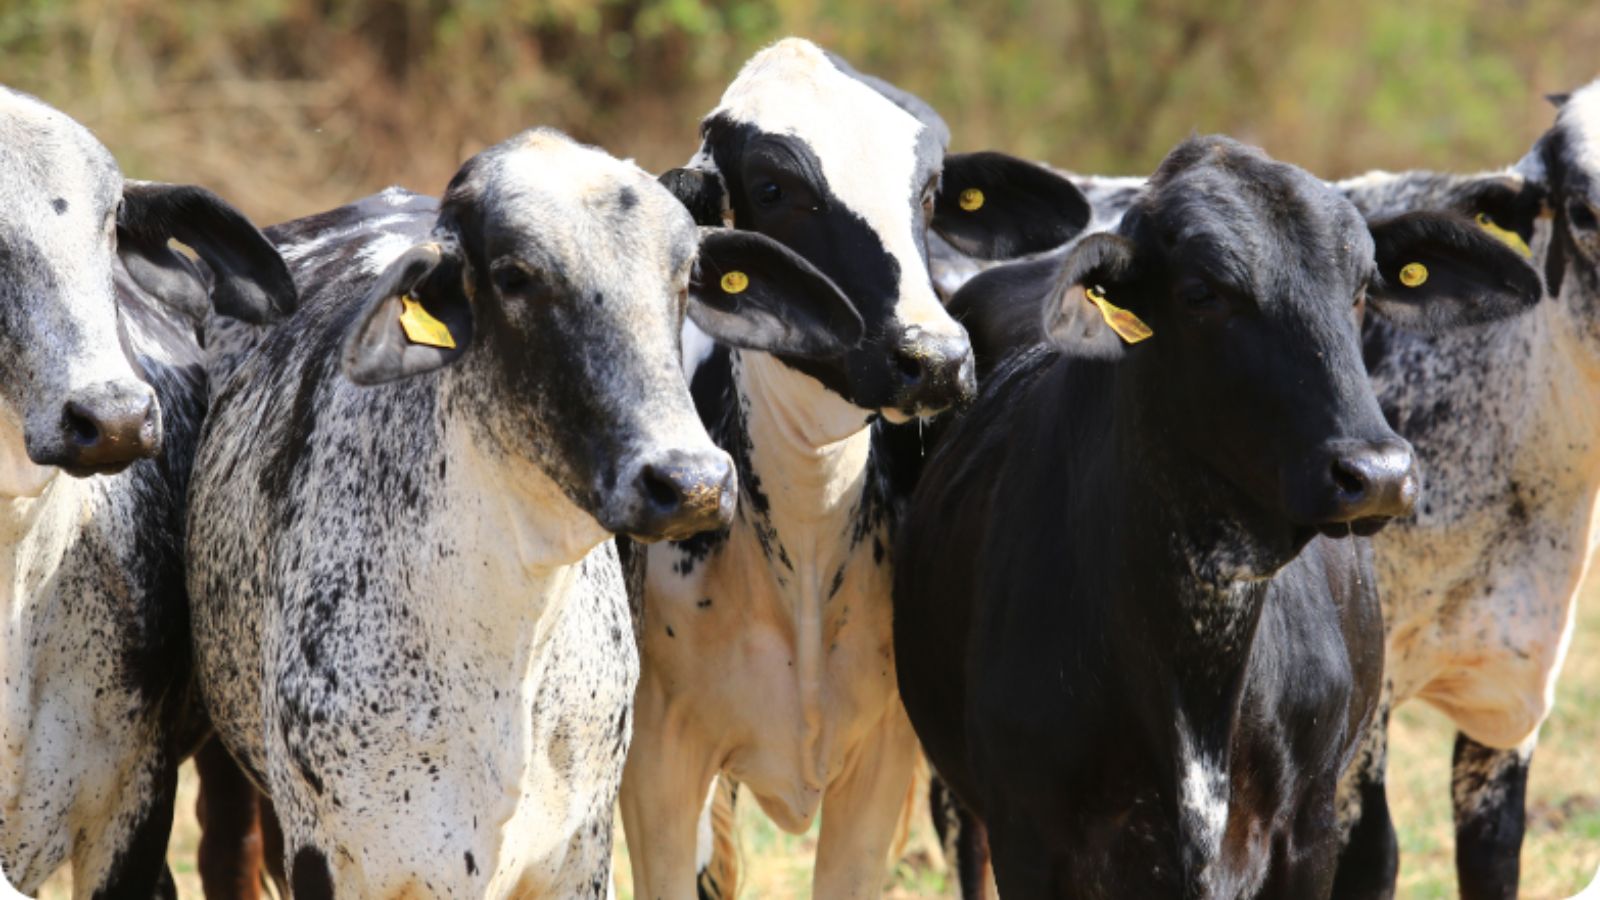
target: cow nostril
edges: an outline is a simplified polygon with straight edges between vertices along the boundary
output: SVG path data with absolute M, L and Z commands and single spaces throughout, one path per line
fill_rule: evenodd
M 1332 480 L 1341 493 L 1352 499 L 1358 499 L 1366 493 L 1368 485 L 1367 479 L 1351 464 L 1342 460 L 1335 460 L 1331 467 Z
M 101 431 L 94 417 L 85 408 L 75 401 L 67 402 L 63 415 L 63 424 L 68 437 L 79 446 L 92 446 L 100 440 Z
M 915 383 L 922 378 L 924 371 L 923 363 L 919 358 L 903 352 L 896 355 L 896 367 L 909 383 Z
M 646 466 L 640 477 L 641 486 L 646 496 L 654 507 L 661 510 L 670 510 L 676 508 L 681 502 L 682 496 L 678 486 L 669 478 L 665 477 L 654 466 Z

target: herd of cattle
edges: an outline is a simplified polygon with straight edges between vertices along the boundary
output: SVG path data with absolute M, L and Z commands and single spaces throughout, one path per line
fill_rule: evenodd
M 68 863 L 78 898 L 175 897 L 165 860 L 180 762 L 197 755 L 202 779 L 200 868 L 208 896 L 256 898 L 263 876 L 298 897 L 611 897 L 612 815 L 620 808 L 639 898 L 731 897 L 739 884 L 731 804 L 742 789 L 785 831 L 820 823 L 813 891 L 818 898 L 876 897 L 907 825 L 925 753 L 936 821 L 967 897 L 1392 897 L 1399 855 L 1385 796 L 1385 729 L 1394 704 L 1422 697 L 1457 723 L 1453 791 L 1461 895 L 1515 897 L 1530 755 L 1551 703 L 1591 548 L 1600 462 L 1600 83 L 1559 99 L 1555 125 L 1515 167 L 1481 175 L 1381 174 L 1331 184 L 1221 136 L 1184 140 L 1149 178 L 1077 178 L 995 152 L 949 154 L 949 128 L 925 102 L 792 38 L 759 52 L 704 121 L 690 163 L 658 177 L 546 128 L 522 133 L 467 160 L 438 199 L 397 189 L 262 231 L 205 189 L 124 180 L 107 150 L 70 118 L 25 95 L 0 88 L 0 877 L 27 893 Z

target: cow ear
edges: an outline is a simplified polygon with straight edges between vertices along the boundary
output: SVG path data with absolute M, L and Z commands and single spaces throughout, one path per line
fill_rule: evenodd
M 1080 190 L 1069 180 L 1041 166 L 995 152 L 946 155 L 932 223 L 934 229 L 961 252 L 981 259 L 1007 259 L 1053 249 L 1082 233 L 1090 220 L 1092 208 Z
M 253 324 L 269 324 L 287 317 L 298 305 L 298 295 L 288 268 L 270 241 L 240 212 L 208 190 L 195 186 L 132 181 L 125 183 L 122 206 L 118 215 L 119 254 L 135 283 L 154 296 L 174 304 L 193 317 L 202 318 L 209 310 Z M 208 305 L 203 287 L 187 260 L 174 252 L 167 242 L 173 238 L 192 248 L 213 273 Z
M 1101 319 L 1127 343 L 1135 343 L 1151 336 L 1150 330 L 1129 307 L 1128 291 L 1134 258 L 1133 242 L 1118 234 L 1103 232 L 1090 235 L 1081 241 L 1063 258 L 1055 288 L 1045 294 L 1042 312 L 1044 332 L 1060 343 L 1068 336 L 1082 331 L 1082 322 L 1085 315 Z M 1087 296 L 1090 291 L 1100 298 L 1100 303 L 1092 303 Z
M 723 226 L 723 214 L 726 207 L 726 192 L 720 175 L 714 171 L 695 168 L 676 168 L 659 175 L 658 181 L 683 204 L 690 213 L 697 225 L 710 227 Z
M 1369 288 L 1368 298 L 1374 311 L 1402 327 L 1433 334 L 1455 327 L 1498 320 L 1535 306 L 1544 291 L 1538 273 L 1521 254 L 1468 218 L 1434 213 L 1412 213 L 1371 225 L 1378 274 Z
M 863 320 L 851 302 L 828 277 L 783 245 L 757 233 L 736 230 L 702 228 L 699 255 L 690 280 L 689 318 L 712 338 L 730 346 L 806 358 L 837 357 L 859 344 L 864 334 Z
M 432 241 L 412 247 L 392 263 L 378 278 L 360 304 L 352 329 L 345 338 L 341 361 L 344 373 L 355 383 L 369 386 L 433 371 L 454 361 L 464 353 L 473 335 L 473 312 L 466 292 L 459 246 L 452 241 Z

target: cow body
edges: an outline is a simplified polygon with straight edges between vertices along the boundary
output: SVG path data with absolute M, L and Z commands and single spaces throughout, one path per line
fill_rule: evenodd
M 162 871 L 179 764 L 194 742 L 196 724 L 187 720 L 187 626 L 180 547 L 187 477 L 203 409 L 204 387 L 193 331 L 124 282 L 118 297 L 134 353 L 162 408 L 164 456 L 134 464 L 120 474 L 81 479 L 38 467 L 21 454 L 15 434 L 8 436 L 7 480 L 24 493 L 7 493 L 1 576 L 5 611 L 0 667 L 5 673 L 0 702 L 0 855 L 9 879 L 30 894 L 61 864 L 72 862 L 76 893 L 84 897 L 101 890 L 142 890 L 148 897 Z
M 1176 149 L 1114 233 L 1090 236 L 1071 249 L 1041 290 L 1043 334 L 1076 330 L 1088 287 L 1147 321 L 1154 334 L 1129 346 L 1069 336 L 1047 345 L 1029 337 L 997 367 L 974 408 L 942 438 L 907 515 L 898 553 L 920 564 L 896 570 L 895 640 L 902 694 L 930 760 L 968 810 L 985 822 L 1003 897 L 1326 896 L 1334 886 L 1339 836 L 1334 802 L 1338 780 L 1365 735 L 1382 686 L 1382 632 L 1369 547 L 1363 538 L 1411 503 L 1410 454 L 1385 426 L 1361 369 L 1352 304 L 1363 297 L 1403 321 L 1426 321 L 1453 298 L 1397 281 L 1403 261 L 1424 259 L 1440 285 L 1457 276 L 1488 288 L 1467 294 L 1461 322 L 1492 316 L 1472 305 L 1504 289 L 1503 315 L 1537 299 L 1537 277 L 1502 246 L 1464 220 L 1416 218 L 1372 225 L 1370 245 L 1353 209 L 1320 183 L 1224 141 L 1203 138 Z M 1018 292 L 1016 280 L 985 276 L 962 290 Z M 1004 307 L 957 295 L 951 306 Z
M 1418 451 L 1427 500 L 1376 541 L 1379 581 L 1388 629 L 1389 707 L 1417 697 L 1444 712 L 1459 729 L 1453 760 L 1452 796 L 1457 828 L 1456 856 L 1461 889 L 1466 898 L 1516 896 L 1527 774 L 1540 725 L 1549 714 L 1571 633 L 1576 599 L 1600 537 L 1594 524 L 1600 491 L 1600 330 L 1600 289 L 1594 233 L 1594 179 L 1600 178 L 1600 88 L 1590 86 L 1563 105 L 1555 127 L 1516 170 L 1472 176 L 1374 173 L 1339 184 L 1358 206 L 1380 216 L 1421 208 L 1453 209 L 1515 235 L 1545 267 L 1547 298 L 1529 315 L 1473 331 L 1420 336 L 1375 321 L 1365 328 L 1366 359 L 1385 414 Z M 1380 732 L 1349 796 L 1356 852 L 1393 874 L 1397 852 L 1385 807 L 1369 808 L 1364 795 L 1384 779 L 1384 740 Z
M 821 308 L 769 285 L 812 285 L 808 269 L 777 248 L 736 236 L 699 234 L 675 200 L 638 169 L 548 131 L 534 131 L 483 152 L 462 167 L 440 208 L 396 191 L 274 231 L 305 290 L 305 305 L 285 327 L 228 341 L 216 364 L 233 372 L 217 393 L 197 464 L 189 538 L 198 676 L 219 737 L 273 801 L 283 828 L 289 884 L 297 896 L 605 896 L 610 890 L 611 815 L 631 732 L 637 652 L 614 531 L 646 540 L 687 536 L 732 515 L 732 463 L 704 437 L 679 372 L 676 342 L 685 308 L 724 338 L 804 350 L 805 328 L 782 319 L 806 307 L 824 318 L 849 306 L 819 294 Z M 704 299 L 696 266 L 737 266 L 758 276 L 737 303 Z M 417 303 L 454 338 L 452 347 L 417 340 L 404 327 Z M 777 328 L 744 327 L 756 315 Z
M 697 819 L 714 776 L 744 784 L 780 828 L 802 834 L 823 809 L 813 891 L 819 897 L 867 897 L 880 893 L 890 847 L 911 787 L 917 744 L 897 695 L 891 646 L 889 545 L 899 472 L 878 420 L 903 423 L 939 412 L 973 391 L 972 359 L 966 336 L 941 308 L 927 272 L 926 239 L 931 224 L 979 256 L 1016 255 L 1060 243 L 1082 224 L 1069 214 L 1088 215 L 1072 186 L 1036 167 L 995 154 L 945 155 L 949 131 L 926 104 L 804 41 L 790 39 L 764 50 L 748 63 L 702 126 L 702 146 L 688 167 L 663 176 L 704 225 L 723 222 L 779 240 L 820 269 L 860 311 L 866 338 L 838 358 L 810 360 L 712 347 L 691 331 L 686 337 L 686 366 L 702 421 L 739 468 L 741 495 L 734 523 L 724 532 L 647 550 L 637 737 L 621 797 L 638 892 L 643 896 L 687 897 L 696 889 Z M 716 817 L 721 860 L 711 865 L 716 892 L 735 892 L 726 817 Z M 965 191 L 981 191 L 982 202 L 962 210 L 955 199 Z
M 32 892 L 57 868 L 70 861 L 76 896 L 171 896 L 171 880 L 161 882 L 179 764 L 206 727 L 190 707 L 187 609 L 181 549 L 187 484 L 206 396 L 195 327 L 208 297 L 260 321 L 294 301 L 286 270 L 263 236 L 224 203 L 199 189 L 123 181 L 109 153 L 80 125 L 31 98 L 0 88 L 0 302 L 7 340 L 0 436 L 0 751 L 0 870 L 24 892 Z M 174 234 L 198 250 L 206 269 L 166 249 Z
M 917 572 L 904 577 L 932 598 L 982 596 L 982 605 L 905 605 L 902 634 L 928 633 L 899 644 L 905 694 L 934 767 L 987 824 L 1002 896 L 1320 896 L 1332 876 L 1334 790 L 1381 685 L 1381 628 L 1366 542 L 1317 538 L 1272 577 L 1216 588 L 1182 577 L 1193 563 L 1184 546 L 1208 514 L 1176 508 L 1139 456 L 1116 440 L 1090 437 L 1114 431 L 1119 405 L 1138 401 L 1117 389 L 1104 361 L 1073 359 L 1041 346 L 998 371 L 974 412 L 953 428 L 925 476 L 932 489 L 910 512 L 964 525 L 942 529 L 938 545 L 972 548 L 962 553 L 923 552 Z M 921 640 L 944 647 L 967 665 L 925 666 Z M 1039 528 L 1039 544 L 984 522 Z M 1046 421 L 1040 410 L 1072 409 Z M 1044 473 L 1043 448 L 1056 448 Z M 1073 476 L 1093 472 L 1094 488 Z

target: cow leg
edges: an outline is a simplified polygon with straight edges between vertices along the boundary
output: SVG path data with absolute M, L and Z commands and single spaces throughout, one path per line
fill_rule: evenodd
M 1513 900 L 1517 895 L 1520 873 L 1520 852 L 1524 834 L 1526 784 L 1537 734 L 1515 750 L 1495 750 L 1478 743 L 1463 734 L 1458 734 L 1453 757 L 1452 796 L 1456 829 L 1456 863 L 1460 894 L 1463 900 Z
M 205 896 L 210 900 L 255 900 L 259 897 L 263 852 L 262 834 L 259 824 L 259 793 L 218 740 L 214 736 L 204 744 L 194 758 L 200 789 L 195 811 L 202 831 L 198 852 L 198 868 Z
M 928 801 L 931 817 L 947 861 L 955 871 L 961 897 L 965 900 L 991 900 L 988 889 L 992 876 L 987 832 L 982 822 L 962 805 L 935 771 L 930 777 Z
M 258 818 L 262 839 L 264 864 L 267 872 L 276 887 L 279 897 L 288 897 L 288 878 L 285 866 L 286 857 L 284 836 L 275 807 L 270 799 L 263 794 L 258 796 L 259 811 Z
M 669 733 L 659 719 L 653 718 L 650 704 L 642 695 L 636 711 L 637 721 L 623 776 L 619 799 L 633 877 L 634 896 L 654 900 L 693 900 L 697 894 L 697 847 L 699 818 L 715 771 L 715 750 L 685 733 Z
M 990 803 L 991 798 L 985 798 L 986 810 L 992 813 L 989 829 L 994 879 L 1000 897 L 1006 900 L 1029 900 L 1062 896 L 1071 896 L 1071 892 L 1056 884 L 1050 858 L 1050 852 L 1033 820 L 1023 811 L 1011 816 L 999 803 Z M 1008 831 L 999 823 L 1010 822 L 1012 826 Z
M 917 740 L 903 708 L 898 703 L 846 759 L 843 770 L 826 788 L 821 809 L 822 818 L 815 866 L 813 897 L 825 898 L 873 898 L 881 896 L 888 871 L 889 852 L 914 800 L 914 771 L 919 750 Z
M 153 767 L 151 774 L 151 795 L 140 812 L 124 846 L 120 849 L 105 879 L 91 891 L 80 888 L 74 892 L 78 896 L 92 896 L 99 900 L 148 900 L 153 897 L 176 900 L 176 890 L 166 866 L 166 852 L 174 814 L 178 775 L 176 762 L 169 758 Z
M 1386 699 L 1369 726 L 1363 745 L 1339 787 L 1338 802 L 1339 822 L 1345 836 L 1338 860 L 1332 896 L 1341 900 L 1387 900 L 1394 896 L 1399 864 L 1399 847 L 1386 795 L 1386 768 L 1388 703 Z

